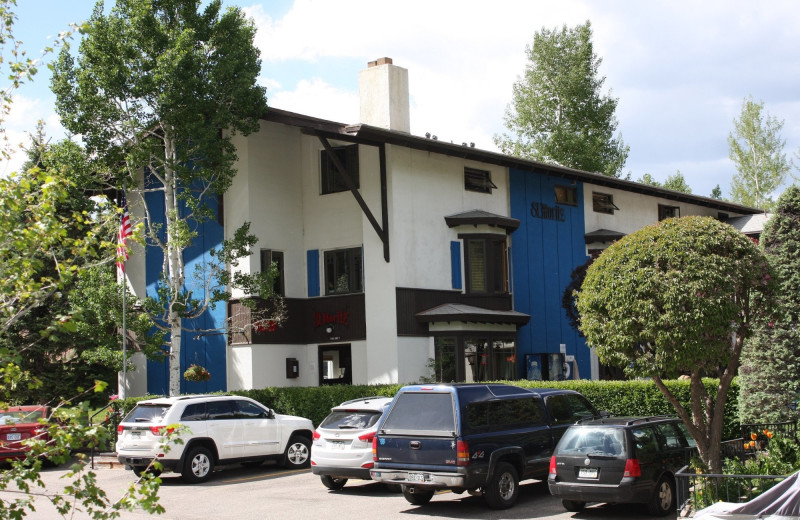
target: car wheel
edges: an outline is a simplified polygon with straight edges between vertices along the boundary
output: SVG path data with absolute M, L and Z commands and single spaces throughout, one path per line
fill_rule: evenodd
M 485 490 L 485 499 L 487 504 L 494 509 L 507 509 L 514 505 L 517 499 L 519 491 L 519 480 L 517 472 L 512 464 L 505 462 L 499 462 Z
M 327 488 L 331 490 L 339 490 L 343 488 L 346 483 L 348 479 L 346 478 L 342 478 L 334 477 L 326 475 L 321 475 L 320 478 L 323 485 Z
M 188 482 L 193 483 L 199 483 L 209 480 L 213 471 L 213 458 L 210 451 L 203 447 L 199 446 L 191 449 L 186 456 L 183 469 L 181 473 L 183 479 Z
M 581 501 L 568 500 L 564 499 L 566 500 L 562 500 L 562 504 L 565 509 L 570 512 L 579 512 L 584 510 L 586 503 Z
M 651 515 L 663 516 L 675 511 L 675 487 L 672 480 L 668 477 L 662 477 L 657 484 L 652 497 L 648 505 L 648 510 Z
M 405 499 L 410 503 L 416 505 L 424 505 L 431 501 L 435 491 L 412 486 L 403 486 L 402 488 Z
M 288 468 L 293 468 L 295 469 L 308 467 L 310 464 L 310 442 L 304 437 L 298 436 L 294 436 L 290 438 L 284 454 L 284 466 Z

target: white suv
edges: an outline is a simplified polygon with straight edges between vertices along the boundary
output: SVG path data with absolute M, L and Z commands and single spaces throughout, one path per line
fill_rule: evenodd
M 319 475 L 324 486 L 332 490 L 341 489 L 349 478 L 370 480 L 370 470 L 373 466 L 372 443 L 379 421 L 392 399 L 387 397 L 371 397 L 347 401 L 333 408 L 314 433 L 311 455 L 312 474 Z
M 139 475 L 150 467 L 152 461 L 157 460 L 165 471 L 179 472 L 186 481 L 193 483 L 209 480 L 215 465 L 237 463 L 256 466 L 269 459 L 275 460 L 291 468 L 308 467 L 313 426 L 310 420 L 299 417 L 276 414 L 256 401 L 245 397 L 225 395 L 196 395 L 159 398 L 140 401 L 118 426 L 118 439 L 116 445 L 118 460 Z M 180 434 L 183 444 L 171 443 L 166 454 L 160 446 L 166 426 L 180 424 L 187 428 Z

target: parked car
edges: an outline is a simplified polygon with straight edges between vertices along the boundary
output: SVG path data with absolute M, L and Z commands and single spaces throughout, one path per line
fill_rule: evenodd
M 31 449 L 25 441 L 36 438 L 49 440 L 47 424 L 42 422 L 50 419 L 51 413 L 50 407 L 39 405 L 30 405 L 26 406 L 16 406 L 0 411 L 0 463 L 25 458 Z
M 309 419 L 280 414 L 247 397 L 224 395 L 197 395 L 159 398 L 140 401 L 118 426 L 118 440 L 116 446 L 118 460 L 139 475 L 150 467 L 152 460 L 160 462 L 163 470 L 181 473 L 182 478 L 190 483 L 203 482 L 210 478 L 215 467 L 222 464 L 240 463 L 256 466 L 267 460 L 275 460 L 291 468 L 308 467 L 313 426 Z M 180 434 L 183 444 L 171 442 L 166 452 L 161 448 L 168 426 L 180 424 L 188 428 Z
M 586 417 L 600 417 L 599 413 L 589 401 L 579 393 L 570 390 L 542 389 L 532 390 L 504 384 L 450 384 L 446 385 L 414 385 L 401 388 L 379 426 L 373 444 L 375 466 L 370 473 L 373 480 L 403 486 L 403 494 L 410 503 L 419 505 L 427 503 L 438 489 L 448 489 L 456 493 L 468 492 L 483 496 L 490 507 L 500 509 L 511 507 L 517 500 L 520 480 L 532 478 L 546 478 L 553 449 L 568 425 Z
M 373 466 L 372 443 L 379 421 L 392 399 L 387 397 L 370 397 L 345 402 L 333 408 L 314 433 L 311 451 L 311 465 L 312 473 L 319 476 L 324 486 L 332 490 L 341 489 L 350 478 L 370 480 L 370 470 Z
M 675 473 L 689 461 L 696 445 L 680 418 L 661 417 L 646 417 L 607 418 L 585 421 L 569 427 L 560 441 L 551 460 L 548 481 L 549 490 L 553 496 L 560 497 L 567 511 L 580 512 L 588 502 L 639 503 L 646 504 L 651 515 L 664 515 L 675 511 Z

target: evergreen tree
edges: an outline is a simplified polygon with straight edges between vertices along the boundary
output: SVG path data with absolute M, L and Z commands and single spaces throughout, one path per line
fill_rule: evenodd
M 773 321 L 761 324 L 757 332 L 746 345 L 739 377 L 740 390 L 739 409 L 740 420 L 747 423 L 798 420 L 800 416 L 797 405 L 800 400 L 800 188 L 792 185 L 778 199 L 776 211 L 767 223 L 761 237 L 761 243 L 774 269 L 779 285 L 779 314 Z
M 613 137 L 618 124 L 615 115 L 618 99 L 600 93 L 606 78 L 597 74 L 602 60 L 593 52 L 591 23 L 588 21 L 571 29 L 564 25 L 561 30 L 544 28 L 534 35 L 533 45 L 525 47 L 529 62 L 523 76 L 513 85 L 513 100 L 506 110 L 504 121 L 510 134 L 495 135 L 494 142 L 504 153 L 592 172 L 618 177 L 625 164 L 629 150 L 620 137 Z

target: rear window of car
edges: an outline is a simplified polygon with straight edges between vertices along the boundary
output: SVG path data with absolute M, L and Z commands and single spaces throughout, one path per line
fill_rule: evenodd
M 455 432 L 455 417 L 452 393 L 446 392 L 434 392 L 430 393 L 418 392 L 405 392 L 398 395 L 382 427 L 385 431 L 396 430 L 408 430 L 434 432 Z
M 138 404 L 123 420 L 123 422 L 159 422 L 165 415 L 171 406 L 166 404 Z
M 597 454 L 608 456 L 621 457 L 625 456 L 625 433 L 623 429 L 610 427 L 579 426 L 581 427 L 571 427 L 567 429 L 558 446 L 558 455 Z
M 380 418 L 383 413 L 376 411 L 334 411 L 326 417 L 320 425 L 321 428 L 332 429 L 366 429 L 372 427 Z

